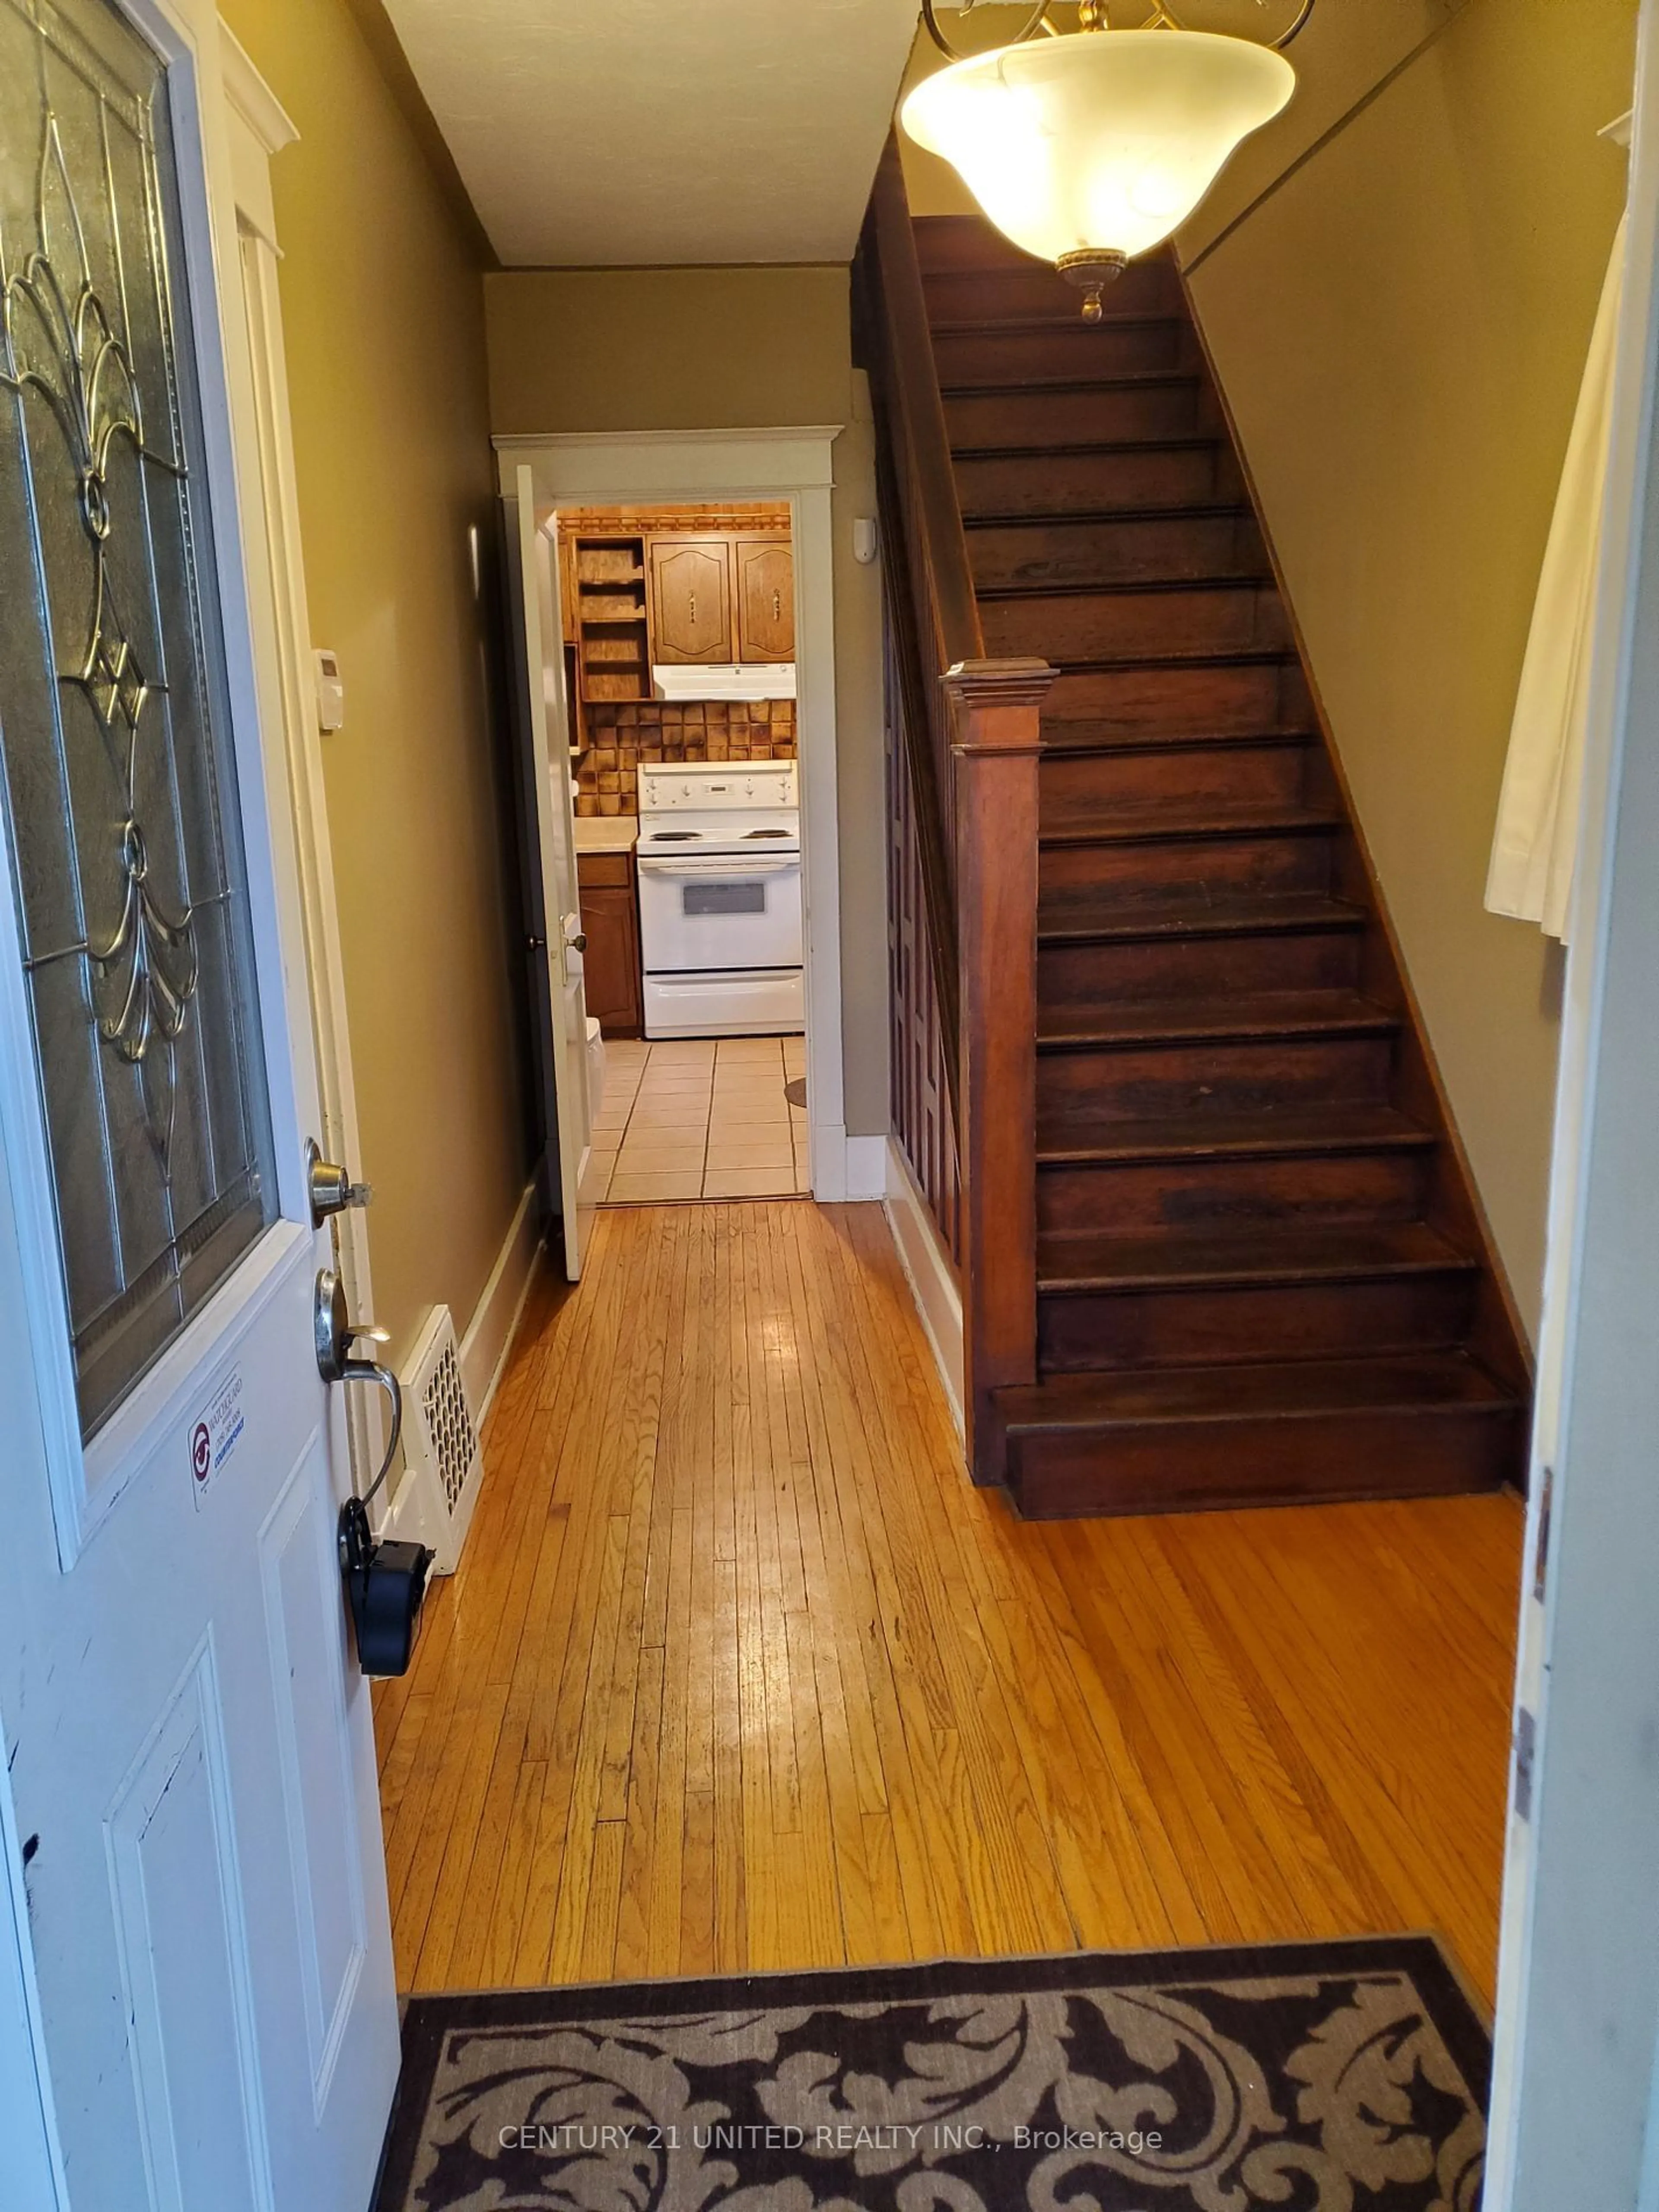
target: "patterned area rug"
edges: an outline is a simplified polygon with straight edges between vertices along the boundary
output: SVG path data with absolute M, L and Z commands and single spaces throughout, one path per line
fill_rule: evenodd
M 404 2063 L 376 2212 L 1476 2212 L 1490 2055 L 1486 2032 L 1432 1938 L 1403 1937 L 1256 1948 L 1110 1954 L 411 1998 L 404 2019 Z

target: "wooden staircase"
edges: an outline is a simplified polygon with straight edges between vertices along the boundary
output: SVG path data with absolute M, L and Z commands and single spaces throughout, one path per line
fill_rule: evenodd
M 1468 1490 L 1520 1479 L 1528 1367 L 1326 738 L 1229 427 L 1171 262 L 1132 264 L 1090 328 L 1068 287 L 975 219 L 918 220 L 914 234 L 967 555 L 988 661 L 1045 660 L 1057 672 L 1041 710 L 1036 842 L 1034 1373 L 984 1393 L 975 1458 L 1032 1517 Z

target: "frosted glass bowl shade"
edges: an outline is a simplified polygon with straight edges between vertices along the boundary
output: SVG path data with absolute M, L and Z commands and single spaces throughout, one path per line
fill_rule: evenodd
M 1199 32 L 1096 30 L 1004 47 L 956 63 L 921 82 L 906 99 L 900 117 L 909 137 L 955 167 L 991 221 L 1021 248 L 1048 262 L 1088 249 L 1139 255 L 1167 238 L 1198 205 L 1242 139 L 1280 112 L 1294 91 L 1295 72 L 1281 54 L 1247 40 Z

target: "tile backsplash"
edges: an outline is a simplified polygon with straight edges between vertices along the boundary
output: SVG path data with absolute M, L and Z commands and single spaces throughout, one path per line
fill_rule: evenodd
M 588 748 L 577 763 L 576 815 L 583 817 L 629 815 L 638 812 L 637 772 L 639 765 L 686 761 L 790 759 L 796 748 L 795 702 L 788 700 L 674 704 L 653 700 L 636 702 L 588 701 L 585 709 Z

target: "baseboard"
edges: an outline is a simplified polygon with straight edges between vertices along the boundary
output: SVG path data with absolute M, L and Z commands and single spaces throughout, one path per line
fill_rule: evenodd
M 965 1434 L 963 1414 L 963 1335 L 962 1299 L 956 1276 L 926 1203 L 897 1142 L 890 1137 L 883 1141 L 886 1176 L 884 1208 L 902 1263 L 933 1354 L 959 1435 Z
M 847 1196 L 847 1139 L 844 1124 L 820 1122 L 811 1125 L 811 1189 L 813 1197 L 821 1203 L 841 1203 Z
M 512 1348 L 520 1319 L 543 1249 L 534 1184 L 525 1189 L 489 1279 L 459 1344 L 462 1376 L 475 1421 L 482 1428 Z
M 821 1203 L 883 1200 L 887 1193 L 886 1135 L 848 1136 L 843 1124 L 815 1124 L 812 1133 L 813 1195 Z
M 848 1136 L 846 1139 L 845 1194 L 848 1200 L 882 1200 L 887 1196 L 889 1188 L 888 1151 L 890 1140 L 886 1135 Z

